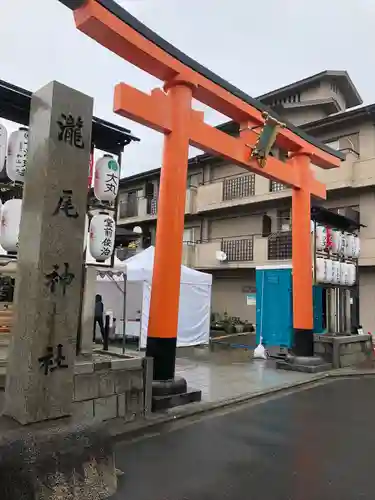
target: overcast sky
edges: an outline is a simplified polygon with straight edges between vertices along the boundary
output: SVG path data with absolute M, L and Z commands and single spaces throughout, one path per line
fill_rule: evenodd
M 251 95 L 256 96 L 326 69 L 348 71 L 363 98 L 365 103 L 375 102 L 375 65 L 373 61 L 373 48 L 375 44 L 375 0 L 358 0 L 351 2 L 344 0 L 267 0 L 261 2 L 246 0 L 118 0 L 124 7 L 164 38 L 201 63 Z M 144 91 L 160 85 L 158 81 L 117 57 L 75 29 L 72 13 L 56 0 L 0 0 L 0 78 L 16 85 L 34 91 L 52 80 L 57 80 L 95 97 L 95 115 L 130 128 L 134 134 L 140 137 L 142 142 L 128 147 L 123 159 L 123 175 L 128 175 L 160 166 L 162 137 L 158 134 L 115 115 L 112 111 L 113 88 L 116 83 L 124 81 Z M 208 121 L 215 124 L 224 119 L 209 110 L 206 115 Z

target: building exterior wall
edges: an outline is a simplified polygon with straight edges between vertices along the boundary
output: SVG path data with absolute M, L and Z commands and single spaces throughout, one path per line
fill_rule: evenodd
M 212 295 L 212 312 L 222 315 L 226 313 L 230 316 L 239 317 L 242 321 L 246 321 L 255 324 L 256 314 L 256 309 L 255 305 L 247 305 L 247 294 L 255 291 L 255 270 L 242 271 L 238 276 L 232 277 L 223 277 L 219 275 L 213 275 Z

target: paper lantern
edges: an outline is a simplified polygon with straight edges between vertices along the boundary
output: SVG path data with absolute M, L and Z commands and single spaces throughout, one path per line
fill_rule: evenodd
M 344 262 L 340 263 L 340 284 L 344 286 L 348 286 L 348 277 L 349 279 L 348 270 L 348 264 Z
M 346 234 L 342 232 L 340 235 L 340 241 L 339 252 L 338 252 L 340 256 L 344 256 L 346 255 L 346 251 L 347 241 Z
M 326 250 L 331 251 L 332 249 L 332 234 L 333 230 L 329 228 L 327 228 L 326 231 Z
M 330 259 L 326 259 L 324 260 L 325 268 L 325 283 L 332 283 L 333 281 L 333 261 Z
M 335 254 L 339 254 L 341 250 L 342 240 L 342 234 L 340 231 L 336 230 L 332 230 L 331 237 L 332 243 L 331 252 Z
M 341 269 L 340 262 L 336 261 L 332 261 L 332 284 L 338 285 L 339 283 L 340 285 L 341 275 Z
M 6 171 L 7 175 L 11 181 L 23 183 L 26 169 L 28 146 L 28 135 L 29 133 L 27 128 L 20 128 L 20 129 L 11 133 L 8 142 L 8 155 L 6 163 Z
M 90 225 L 90 242 L 89 247 L 92 257 L 98 262 L 104 262 L 111 257 L 114 249 L 115 237 L 115 231 L 116 227 L 114 219 L 108 214 L 102 212 L 92 217 Z
M 4 203 L 1 213 L 1 221 L 0 244 L 8 253 L 17 253 L 18 249 L 19 230 L 20 226 L 22 206 L 22 199 L 11 199 Z
M 94 196 L 100 201 L 106 201 L 111 202 L 115 200 L 117 196 L 119 187 L 119 181 L 120 171 L 119 164 L 115 161 L 111 155 L 105 155 L 98 160 L 95 167 Z
M 346 233 L 346 244 L 345 249 L 344 256 L 349 258 L 353 256 L 353 255 L 354 235 Z
M 0 172 L 4 169 L 6 156 L 7 152 L 7 129 L 1 123 L 0 126 Z
M 326 274 L 325 259 L 321 258 L 317 258 L 316 261 L 316 282 L 319 283 L 325 283 L 326 281 Z
M 348 274 L 348 286 L 352 286 L 355 284 L 356 280 L 356 267 L 354 264 L 350 263 L 351 264 L 347 264 Z
M 354 259 L 358 259 L 360 255 L 360 239 L 358 236 L 354 236 L 353 245 L 354 245 L 353 256 Z
M 327 241 L 327 234 L 326 229 L 324 226 L 318 225 L 316 228 L 316 249 L 321 251 L 325 250 Z

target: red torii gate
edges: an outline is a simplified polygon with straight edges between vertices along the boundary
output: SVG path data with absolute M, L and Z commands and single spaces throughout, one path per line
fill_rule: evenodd
M 78 29 L 124 59 L 164 82 L 163 88 L 154 90 L 148 95 L 124 83 L 116 85 L 114 96 L 114 112 L 160 132 L 165 135 L 159 198 L 155 256 L 148 334 L 147 353 L 154 358 L 154 380 L 168 380 L 174 377 L 175 357 L 178 315 L 186 184 L 189 144 L 211 154 L 218 155 L 255 173 L 292 187 L 293 326 L 299 354 L 312 355 L 313 302 L 312 295 L 312 263 L 310 229 L 311 195 L 325 199 L 326 187 L 315 179 L 310 168 L 310 161 L 322 168 L 338 167 L 343 156 L 311 138 L 291 125 L 285 126 L 269 114 L 265 107 L 186 56 L 150 30 L 112 0 L 59 0 L 74 11 L 74 19 Z M 240 136 L 235 138 L 205 123 L 203 113 L 192 109 L 193 97 L 240 124 Z M 267 154 L 273 143 L 290 154 L 285 163 Z

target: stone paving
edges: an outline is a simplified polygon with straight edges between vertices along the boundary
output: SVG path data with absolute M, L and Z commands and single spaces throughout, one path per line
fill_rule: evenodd
M 211 347 L 202 347 L 178 349 L 176 364 L 176 374 L 185 378 L 191 388 L 202 390 L 202 400 L 208 402 L 216 402 L 243 395 L 256 393 L 260 391 L 279 388 L 289 384 L 302 382 L 314 379 L 315 375 L 302 373 L 276 370 L 274 360 L 252 360 L 252 351 L 240 348 L 216 347 L 211 345 Z M 111 344 L 110 350 L 121 354 L 121 348 Z

